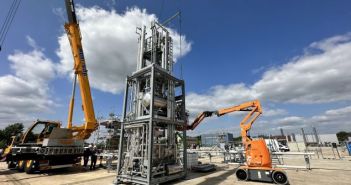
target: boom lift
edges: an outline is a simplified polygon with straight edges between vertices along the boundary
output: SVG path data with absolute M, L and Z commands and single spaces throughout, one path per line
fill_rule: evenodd
M 192 130 L 196 128 L 206 117 L 209 117 L 215 114 L 219 117 L 233 112 L 240 111 L 247 111 L 249 112 L 240 123 L 242 140 L 244 146 L 246 159 L 246 165 L 239 167 L 236 171 L 236 175 L 239 180 L 251 180 L 267 182 L 274 182 L 278 184 L 288 184 L 288 180 L 285 172 L 280 169 L 272 167 L 272 162 L 271 158 L 270 153 L 267 147 L 264 139 L 252 139 L 248 134 L 254 122 L 262 113 L 262 109 L 259 100 L 254 100 L 238 105 L 227 108 L 216 110 L 218 111 L 205 111 L 198 115 L 191 125 L 188 125 L 187 129 Z
M 98 126 L 94 111 L 87 72 L 82 46 L 79 25 L 76 16 L 73 0 L 65 0 L 68 17 L 69 22 L 65 24 L 65 29 L 67 33 L 70 43 L 74 60 L 74 77 L 72 95 L 69 106 L 69 110 L 67 128 L 61 128 L 61 123 L 56 121 L 44 121 L 38 120 L 22 135 L 14 136 L 12 142 L 6 149 L 2 157 L 6 157 L 9 169 L 16 167 L 20 171 L 25 170 L 28 174 L 36 170 L 40 170 L 74 166 L 80 162 L 80 158 L 83 154 L 84 150 L 84 140 L 89 138 L 92 132 L 94 132 Z M 77 78 L 78 78 L 82 101 L 82 106 L 85 119 L 85 123 L 80 126 L 72 126 L 72 122 L 74 102 L 74 98 Z

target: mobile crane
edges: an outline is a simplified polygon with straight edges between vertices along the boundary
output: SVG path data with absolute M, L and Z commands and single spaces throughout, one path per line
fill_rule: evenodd
M 249 132 L 254 122 L 262 113 L 262 108 L 259 100 L 254 100 L 238 105 L 227 108 L 216 110 L 218 111 L 205 111 L 198 115 L 190 125 L 186 125 L 188 130 L 192 130 L 196 128 L 206 117 L 211 117 L 214 113 L 219 117 L 225 115 L 229 113 L 240 111 L 247 111 L 249 112 L 240 123 L 242 140 L 245 149 L 246 165 L 241 166 L 237 169 L 235 173 L 238 180 L 250 180 L 266 182 L 274 182 L 277 184 L 288 184 L 288 179 L 286 173 L 281 169 L 272 167 L 272 162 L 271 158 L 270 153 L 267 147 L 264 139 L 253 139 L 249 136 Z
M 74 60 L 74 75 L 72 95 L 69 106 L 68 119 L 67 128 L 61 128 L 61 123 L 57 121 L 48 121 L 36 120 L 23 135 L 14 136 L 10 145 L 6 148 L 2 157 L 6 157 L 6 161 L 8 162 L 8 167 L 11 168 L 17 167 L 18 171 L 25 171 L 28 173 L 38 170 L 52 169 L 57 168 L 74 166 L 79 164 L 84 151 L 84 140 L 89 138 L 92 132 L 94 132 L 98 126 L 94 111 L 87 71 L 81 40 L 81 36 L 78 22 L 76 16 L 73 0 L 65 0 L 68 18 L 68 22 L 64 26 L 69 40 Z M 82 102 L 82 106 L 84 114 L 85 123 L 80 126 L 72 126 L 73 111 L 74 105 L 74 99 L 77 79 L 78 77 Z

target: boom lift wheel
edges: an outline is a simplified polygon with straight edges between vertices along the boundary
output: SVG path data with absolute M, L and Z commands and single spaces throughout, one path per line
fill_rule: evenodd
M 241 169 L 237 169 L 235 174 L 236 174 L 237 179 L 243 181 L 244 181 L 248 180 L 248 174 L 247 170 Z
M 23 172 L 25 167 L 25 161 L 23 160 L 19 160 L 17 163 L 17 168 L 18 172 Z
M 280 171 L 274 171 L 272 174 L 272 178 L 273 180 L 276 184 L 285 185 L 289 184 L 288 181 L 287 175 L 284 172 Z

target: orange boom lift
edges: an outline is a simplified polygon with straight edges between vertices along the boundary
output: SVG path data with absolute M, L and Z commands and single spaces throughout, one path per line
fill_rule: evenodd
M 288 184 L 288 179 L 284 171 L 280 169 L 272 167 L 272 162 L 270 153 L 265 143 L 264 139 L 252 139 L 248 133 L 252 127 L 254 122 L 262 113 L 262 109 L 259 100 L 254 100 L 238 105 L 227 108 L 216 110 L 218 111 L 205 111 L 198 115 L 191 125 L 188 125 L 187 129 L 192 130 L 196 128 L 206 117 L 209 117 L 215 114 L 219 117 L 229 113 L 240 111 L 245 111 L 249 112 L 240 123 L 242 140 L 244 146 L 246 159 L 246 165 L 238 167 L 236 171 L 236 175 L 239 180 L 252 180 L 266 182 L 274 182 L 277 184 Z

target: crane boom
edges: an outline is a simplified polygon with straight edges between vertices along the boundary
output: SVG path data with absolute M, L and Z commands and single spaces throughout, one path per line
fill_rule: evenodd
M 76 138 L 85 139 L 89 138 L 90 134 L 95 130 L 98 125 L 95 116 L 92 98 L 90 88 L 88 76 L 81 39 L 80 28 L 76 16 L 73 0 L 65 0 L 67 13 L 68 17 L 68 22 L 64 25 L 70 44 L 74 60 L 74 77 L 72 95 L 69 106 L 68 120 L 67 127 L 71 129 L 76 134 L 75 136 Z M 81 97 L 82 101 L 82 108 L 84 113 L 85 123 L 81 126 L 72 126 L 72 121 L 74 105 L 74 100 L 76 84 L 77 77 L 78 77 Z

